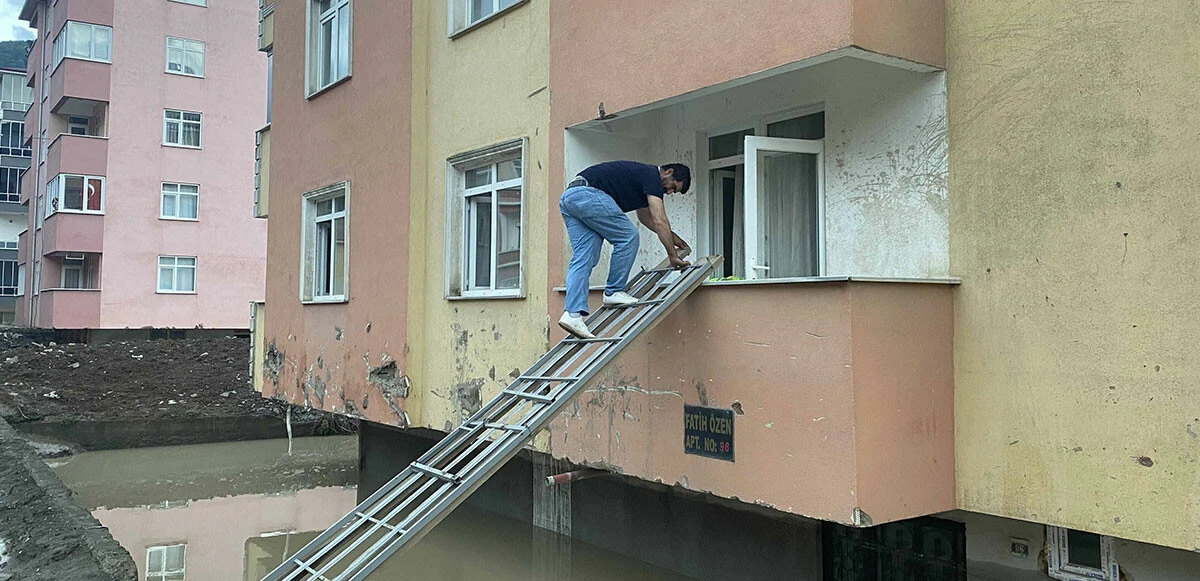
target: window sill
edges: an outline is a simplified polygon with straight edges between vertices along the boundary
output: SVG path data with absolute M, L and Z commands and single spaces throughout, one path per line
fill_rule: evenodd
M 160 216 L 159 220 L 165 221 L 182 222 L 190 222 L 197 223 L 199 222 L 198 218 L 184 218 L 172 217 Z
M 517 290 L 493 291 L 478 291 L 456 295 L 444 295 L 445 300 L 452 301 L 491 300 L 502 300 L 525 299 L 526 295 L 523 289 Z
M 527 4 L 529 0 L 520 0 L 510 6 L 489 15 L 456 31 L 450 32 L 449 39 L 453 40 L 477 28 L 481 27 L 487 23 L 504 15 L 523 5 Z
M 73 288 L 58 287 L 54 288 L 41 289 L 39 293 L 52 292 L 100 292 L 102 289 L 87 289 Z M 23 296 L 22 294 L 17 296 Z
M 201 4 L 193 2 L 189 2 L 184 0 L 169 0 L 170 2 L 198 7 L 199 8 L 207 8 L 207 4 Z
M 196 291 L 177 291 L 157 290 L 155 294 L 168 295 L 197 295 Z
M 327 85 L 306 94 L 306 99 L 310 100 L 346 82 L 352 78 L 352 74 L 347 74 L 346 76 Z
M 343 304 L 349 303 L 349 298 L 342 296 L 338 296 L 336 297 L 327 297 L 308 299 L 301 299 L 301 305 Z
M 201 146 L 191 146 L 187 145 L 177 144 L 162 143 L 163 147 L 184 149 L 195 150 L 201 150 L 204 148 Z
M 65 209 L 59 209 L 44 218 L 48 219 L 58 214 L 90 215 L 95 215 L 104 216 L 104 211 L 88 211 Z
M 170 75 L 200 79 L 204 79 L 205 77 L 203 74 L 197 75 L 167 70 L 163 72 Z

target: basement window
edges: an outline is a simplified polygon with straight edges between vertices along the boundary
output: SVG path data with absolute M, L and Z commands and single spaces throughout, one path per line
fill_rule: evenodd
M 1112 538 L 1096 534 L 1059 527 L 1047 526 L 1048 566 L 1050 576 L 1061 581 L 1119 581 L 1119 568 L 1116 560 Z
M 185 581 L 185 559 L 186 545 L 182 544 L 175 545 L 147 547 L 147 554 L 146 581 Z

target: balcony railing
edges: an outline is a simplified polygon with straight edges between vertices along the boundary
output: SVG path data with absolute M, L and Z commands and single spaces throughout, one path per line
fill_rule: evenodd
M 57 112 L 65 105 L 74 100 L 90 102 L 109 102 L 111 89 L 111 64 L 103 62 L 91 61 L 73 58 L 65 58 L 51 73 L 49 99 L 52 112 Z
M 38 325 L 44 327 L 50 327 L 64 329 L 95 328 L 100 326 L 100 302 L 101 294 L 99 289 L 45 289 L 40 292 Z
M 104 215 L 78 213 L 61 211 L 50 215 L 44 221 L 43 226 L 41 255 L 48 255 L 56 253 L 99 253 L 103 251 Z
M 47 151 L 46 175 L 50 178 L 61 173 L 98 176 L 105 175 L 107 171 L 108 139 L 103 137 L 67 134 L 58 134 L 51 142 Z

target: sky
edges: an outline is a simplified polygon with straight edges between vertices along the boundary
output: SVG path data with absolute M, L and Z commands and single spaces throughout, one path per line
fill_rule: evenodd
M 0 0 L 0 41 L 11 40 L 29 40 L 35 38 L 35 33 L 24 25 L 26 24 L 19 20 L 18 15 L 24 0 Z

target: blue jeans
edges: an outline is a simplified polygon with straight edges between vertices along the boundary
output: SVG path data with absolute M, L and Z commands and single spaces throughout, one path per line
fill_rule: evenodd
M 567 189 L 560 199 L 560 210 L 570 238 L 572 253 L 566 276 L 566 294 L 564 308 L 566 312 L 588 314 L 588 285 L 591 271 L 599 262 L 602 240 L 607 240 L 613 248 L 605 291 L 606 295 L 625 290 L 627 280 L 640 245 L 640 236 L 635 226 L 618 206 L 613 198 L 599 189 L 588 187 L 573 187 Z

